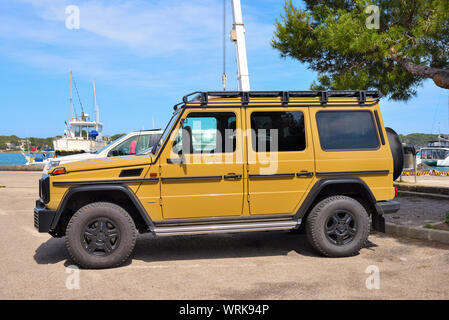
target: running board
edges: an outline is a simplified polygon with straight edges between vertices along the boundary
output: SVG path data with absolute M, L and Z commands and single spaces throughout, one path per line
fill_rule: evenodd
M 290 230 L 299 226 L 301 222 L 301 218 L 297 220 L 264 222 L 244 223 L 231 223 L 221 224 L 199 225 L 181 226 L 159 227 L 154 227 L 152 230 L 156 236 L 161 236 L 186 235 L 199 234 L 223 233 L 246 232 L 264 231 L 283 230 Z

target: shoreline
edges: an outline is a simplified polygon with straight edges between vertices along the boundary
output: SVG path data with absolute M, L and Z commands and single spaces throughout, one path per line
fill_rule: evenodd
M 28 152 L 26 151 L 11 151 L 7 150 L 9 151 L 1 150 L 0 149 L 0 153 L 19 153 Z

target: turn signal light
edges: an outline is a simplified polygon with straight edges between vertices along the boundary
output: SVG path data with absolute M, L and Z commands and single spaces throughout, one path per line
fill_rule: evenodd
M 65 174 L 67 173 L 65 168 L 63 167 L 57 167 L 59 168 L 55 168 L 52 172 L 51 174 L 54 175 L 58 175 Z

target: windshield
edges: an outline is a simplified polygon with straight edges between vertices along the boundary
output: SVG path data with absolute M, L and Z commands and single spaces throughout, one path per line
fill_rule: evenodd
M 102 152 L 104 150 L 110 146 L 112 146 L 110 145 L 126 138 L 127 135 L 124 135 L 118 138 L 113 141 L 110 142 L 105 146 L 95 152 L 91 152 L 94 154 L 98 154 Z
M 158 142 L 149 148 L 146 149 L 137 154 L 142 155 L 150 153 L 155 154 L 156 154 L 162 145 L 163 142 L 167 136 L 171 129 L 181 109 L 178 109 L 178 110 L 174 112 L 163 133 L 160 138 Z

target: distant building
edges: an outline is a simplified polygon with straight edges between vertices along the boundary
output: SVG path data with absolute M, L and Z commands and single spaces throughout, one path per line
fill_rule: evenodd
M 16 150 L 17 148 L 17 147 L 14 143 L 8 142 L 6 144 L 7 150 Z
M 27 150 L 27 147 L 30 143 L 30 141 L 25 139 L 21 139 L 23 140 L 20 140 L 20 150 L 25 151 Z

